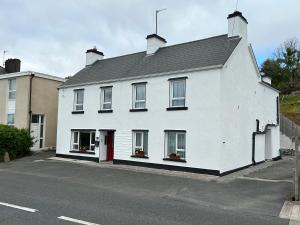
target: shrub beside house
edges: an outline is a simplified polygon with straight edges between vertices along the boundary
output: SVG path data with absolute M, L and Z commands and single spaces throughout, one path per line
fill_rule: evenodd
M 20 129 L 10 126 L 4 125 L 0 125 L 0 162 L 3 161 L 5 153 L 6 151 L 9 155 L 10 159 L 14 159 L 22 157 L 30 154 L 30 148 L 31 148 L 33 144 L 33 140 L 29 132 L 25 129 Z

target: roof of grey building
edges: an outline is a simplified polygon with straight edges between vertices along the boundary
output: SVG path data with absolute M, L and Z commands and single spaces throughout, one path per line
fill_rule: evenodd
M 6 74 L 7 73 L 5 69 L 5 67 L 4 69 L 1 65 L 0 68 L 0 76 L 2 74 Z
M 237 37 L 228 37 L 227 34 L 204 39 L 180 44 L 160 48 L 158 51 L 151 55 L 147 55 L 145 51 L 127 55 L 99 60 L 91 65 L 84 68 L 78 72 L 64 83 L 62 86 L 74 86 L 83 84 L 125 79 L 133 77 L 140 77 L 155 74 L 193 69 L 220 65 L 224 65 L 227 60 L 230 56 L 235 48 L 238 44 L 241 38 Z

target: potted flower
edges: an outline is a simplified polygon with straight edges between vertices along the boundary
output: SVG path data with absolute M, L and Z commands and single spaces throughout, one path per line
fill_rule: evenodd
M 136 149 L 135 152 L 135 156 L 140 157 L 145 157 L 145 153 L 144 153 L 143 149 Z
M 180 160 L 180 155 L 179 155 L 175 153 L 171 153 L 169 156 L 170 159 L 175 160 Z

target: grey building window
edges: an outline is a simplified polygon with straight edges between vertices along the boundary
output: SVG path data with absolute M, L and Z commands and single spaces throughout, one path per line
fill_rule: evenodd
M 170 107 L 183 107 L 185 106 L 186 92 L 186 79 L 173 79 L 175 80 L 170 80 Z
M 133 133 L 133 156 L 140 157 L 147 157 L 148 155 L 148 131 L 144 130 L 134 130 Z
M 8 80 L 9 84 L 8 99 L 11 100 L 15 100 L 16 98 L 16 79 L 10 79 Z
M 100 109 L 103 110 L 111 110 L 112 108 L 112 87 L 101 87 L 101 104 L 100 102 L 101 106 Z
M 166 131 L 165 134 L 165 158 L 169 159 L 178 160 L 185 160 L 186 156 L 186 134 L 185 132 L 177 131 Z
M 146 83 L 138 83 L 133 85 L 133 109 L 145 109 L 146 107 Z

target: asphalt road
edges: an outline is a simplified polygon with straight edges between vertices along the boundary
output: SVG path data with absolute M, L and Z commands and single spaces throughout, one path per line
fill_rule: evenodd
M 43 153 L 5 164 L 0 164 L 0 225 L 42 225 L 67 224 L 71 225 L 76 223 L 57 218 L 62 216 L 73 219 L 81 220 L 81 224 L 118 225 L 156 225 L 160 224 L 167 225 L 220 225 L 274 225 L 289 224 L 289 221 L 278 217 L 284 201 L 290 196 L 291 182 L 271 182 L 242 179 L 236 179 L 228 181 L 208 181 L 129 171 L 95 167 L 79 164 L 48 160 L 49 153 Z M 30 212 L 14 207 L 20 206 L 39 211 Z M 13 204 L 13 208 L 4 204 Z

